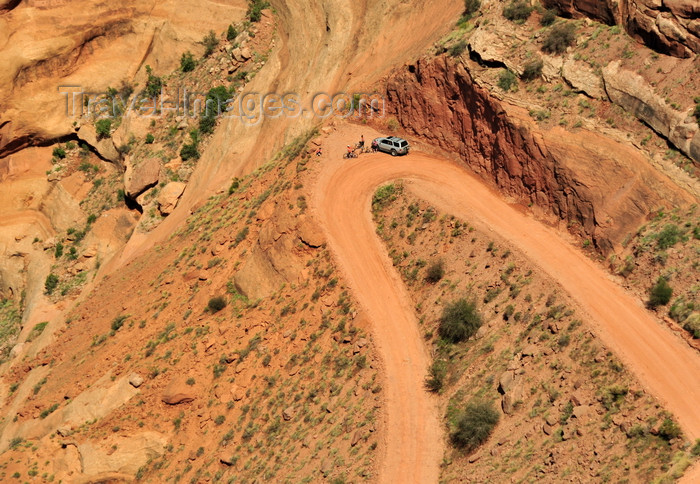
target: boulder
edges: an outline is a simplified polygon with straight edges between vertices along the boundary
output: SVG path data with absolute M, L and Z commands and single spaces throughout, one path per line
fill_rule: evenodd
M 186 384 L 184 378 L 180 377 L 177 377 L 171 381 L 162 393 L 161 400 L 168 405 L 174 405 L 191 402 L 197 397 L 192 386 Z
M 163 454 L 168 439 L 158 432 L 144 432 L 130 437 L 123 437 L 109 438 L 104 441 L 88 441 L 77 445 L 84 476 L 92 476 L 114 472 L 131 475 L 135 475 L 141 467 L 151 460 Z
M 169 215 L 175 208 L 186 187 L 186 184 L 181 182 L 171 182 L 164 187 L 159 194 L 157 199 L 159 211 L 163 215 Z
M 599 75 L 597 75 L 591 67 L 586 63 L 569 58 L 562 64 L 562 76 L 571 87 L 578 92 L 582 92 L 592 98 L 599 99 L 607 99 L 602 79 Z
M 129 376 L 129 384 L 133 386 L 134 388 L 138 388 L 143 384 L 144 380 L 139 374 L 135 373 L 134 373 Z
M 700 130 L 696 121 L 688 118 L 688 113 L 679 112 L 668 106 L 663 98 L 655 93 L 652 87 L 638 74 L 622 68 L 619 60 L 608 64 L 603 70 L 603 77 L 606 91 L 611 101 L 617 104 L 634 115 L 676 146 L 681 151 L 695 161 L 700 163 Z
M 134 199 L 158 183 L 160 174 L 160 162 L 155 158 L 150 157 L 142 160 L 137 164 L 132 163 L 131 160 L 127 161 L 124 178 L 125 192 L 128 197 Z
M 94 125 L 82 125 L 77 133 L 79 139 L 93 148 L 102 159 L 116 164 L 121 167 L 121 155 L 117 150 L 111 138 L 98 139 Z

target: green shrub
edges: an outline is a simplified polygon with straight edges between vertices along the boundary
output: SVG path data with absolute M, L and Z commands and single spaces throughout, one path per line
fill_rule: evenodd
M 556 19 L 557 15 L 557 11 L 553 9 L 548 9 L 543 12 L 541 17 L 540 20 L 540 24 L 543 26 L 548 26 L 554 23 Z
M 450 47 L 448 51 L 449 55 L 453 57 L 457 57 L 459 56 L 466 50 L 467 44 L 465 40 L 460 40 L 460 41 Z
M 443 360 L 435 360 L 429 369 L 429 373 L 426 379 L 426 388 L 430 391 L 435 393 L 440 392 L 444 385 L 444 381 L 447 373 L 447 363 Z
M 482 318 L 477 309 L 475 300 L 469 301 L 463 298 L 449 304 L 445 307 L 441 316 L 438 331 L 441 337 L 445 340 L 454 343 L 460 342 L 468 339 L 476 333 L 482 323 Z
M 519 22 L 523 22 L 528 19 L 533 9 L 527 2 L 523 1 L 511 1 L 503 10 L 503 16 L 507 19 L 511 21 Z
M 219 42 L 218 38 L 216 34 L 213 30 L 210 30 L 208 34 L 203 38 L 202 43 L 205 47 L 204 58 L 209 57 L 213 53 Z
M 525 64 L 521 78 L 526 81 L 530 81 L 540 77 L 542 73 L 543 65 L 542 59 L 538 57 L 537 59 L 533 59 Z
M 481 5 L 481 1 L 479 0 L 465 0 L 464 5 L 465 3 L 465 7 L 464 14 L 465 16 L 469 15 L 470 16 L 477 12 L 480 9 Z
M 52 273 L 47 276 L 47 277 L 45 281 L 45 293 L 48 295 L 52 294 L 53 292 L 56 288 L 58 286 L 59 280 L 58 276 Z
M 427 268 L 425 279 L 428 283 L 435 284 L 443 278 L 445 271 L 444 266 L 444 262 L 441 260 L 436 260 Z
M 227 303 L 226 299 L 222 296 L 217 296 L 211 298 L 208 303 L 207 307 L 210 312 L 214 313 L 218 312 L 226 307 Z
M 148 65 L 146 65 L 147 78 L 145 90 L 146 95 L 150 98 L 157 98 L 161 93 L 163 85 L 163 82 L 161 77 L 153 75 L 151 67 Z
M 59 258 L 63 255 L 64 245 L 60 242 L 58 242 L 55 247 L 55 251 L 54 252 L 55 258 Z
M 216 124 L 216 116 L 207 114 L 200 118 L 199 125 L 199 129 L 201 133 L 205 134 L 209 134 L 213 132 Z
M 238 189 L 240 185 L 240 181 L 238 178 L 234 178 L 228 190 L 228 194 L 230 195 L 234 193 Z
M 478 401 L 468 403 L 466 408 L 459 416 L 456 423 L 455 429 L 451 435 L 451 440 L 454 446 L 467 451 L 472 451 L 477 448 L 487 440 L 493 431 L 499 420 L 500 415 L 491 402 Z
M 682 236 L 682 232 L 680 231 L 679 227 L 673 224 L 667 224 L 656 236 L 657 246 L 662 250 L 668 249 L 674 245 L 680 240 Z
M 695 339 L 700 338 L 700 312 L 695 312 L 686 318 L 683 324 L 684 329 L 691 333 Z
M 181 59 L 180 67 L 182 72 L 190 72 L 194 70 L 196 66 L 196 62 L 192 53 L 188 51 L 183 53 Z
M 197 145 L 190 143 L 192 144 L 184 144 L 180 152 L 181 160 L 186 161 L 192 159 L 199 159 L 200 155 Z
M 100 139 L 106 138 L 110 136 L 112 123 L 111 119 L 101 119 L 96 122 L 95 126 L 96 130 L 97 138 Z
M 650 289 L 650 296 L 648 302 L 648 306 L 652 308 L 662 305 L 666 305 L 670 301 L 672 294 L 672 288 L 664 277 L 659 277 L 656 284 Z
M 558 23 L 552 27 L 543 42 L 542 50 L 549 53 L 558 54 L 563 54 L 569 46 L 573 45 L 575 38 L 575 25 L 572 23 Z
M 55 158 L 62 159 L 66 158 L 66 152 L 63 148 L 59 147 L 55 147 L 52 154 Z
M 498 85 L 502 90 L 506 92 L 510 91 L 513 85 L 517 85 L 517 78 L 514 73 L 507 69 L 503 69 L 499 77 Z
M 680 428 L 677 423 L 673 421 L 670 417 L 666 417 L 659 428 L 659 437 L 663 438 L 663 439 L 668 441 L 676 438 L 680 436 L 682 432 Z
M 111 330 L 116 331 L 118 331 L 123 325 L 126 320 L 127 320 L 128 316 L 124 315 L 120 315 L 113 320 L 111 324 Z
M 260 22 L 262 15 L 262 10 L 263 10 L 269 7 L 269 2 L 262 0 L 249 0 L 249 7 L 246 15 L 248 19 L 252 22 Z
M 236 29 L 233 25 L 229 25 L 227 31 L 226 37 L 229 42 L 234 41 L 235 39 L 238 35 L 238 33 Z
M 145 142 L 147 144 L 151 144 L 155 141 L 155 137 L 151 134 L 150 133 L 146 135 Z
M 693 99 L 696 104 L 693 112 L 693 116 L 697 119 L 698 125 L 700 125 L 700 97 L 697 97 Z

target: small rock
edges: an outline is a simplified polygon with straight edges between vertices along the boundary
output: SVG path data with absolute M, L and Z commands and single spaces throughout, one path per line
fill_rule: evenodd
M 476 453 L 478 454 L 471 455 L 468 460 L 469 463 L 474 463 L 478 461 L 481 457 L 481 455 L 480 453 Z
M 351 441 L 351 447 L 355 447 L 359 441 L 360 441 L 363 436 L 363 435 L 362 431 L 359 430 L 355 432 Z
M 130 375 L 129 380 L 129 384 L 133 386 L 134 388 L 138 388 L 143 384 L 144 380 L 139 374 L 134 373 Z
M 522 355 L 523 357 L 530 356 L 535 357 L 538 353 L 539 355 L 539 350 L 537 346 L 534 344 L 530 344 L 524 347 L 522 351 Z
M 219 458 L 220 463 L 225 464 L 223 465 L 229 466 L 233 465 L 233 461 L 231 457 L 228 457 L 222 454 Z
M 552 414 L 549 414 L 545 419 L 545 420 L 548 425 L 553 426 L 557 424 L 558 423 L 558 419 Z
M 580 405 L 574 407 L 572 415 L 575 418 L 579 419 L 589 414 L 591 408 L 587 405 Z
M 293 418 L 294 414 L 294 410 L 293 407 L 287 407 L 287 408 L 283 410 L 282 414 L 283 418 L 285 421 L 289 421 Z
M 543 432 L 547 435 L 552 435 L 553 427 L 547 423 L 544 423 L 542 427 Z

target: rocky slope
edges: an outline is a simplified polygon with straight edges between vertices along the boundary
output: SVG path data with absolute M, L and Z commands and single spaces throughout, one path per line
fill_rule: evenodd
M 665 0 L 661 1 L 649 0 L 624 0 L 620 2 L 609 0 L 602 1 L 590 0 L 545 0 L 541 2 L 548 8 L 554 8 L 563 15 L 570 17 L 588 17 L 605 23 L 622 25 L 631 36 L 658 52 L 679 57 L 691 57 L 700 52 L 700 5 L 692 0 Z
M 652 210 L 660 205 L 690 205 L 694 200 L 647 164 L 644 158 L 632 148 L 616 142 L 605 136 L 585 130 L 573 132 L 560 128 L 540 129 L 526 110 L 501 101 L 476 82 L 466 66 L 446 56 L 433 59 L 423 59 L 397 73 L 387 84 L 387 96 L 396 119 L 407 131 L 457 157 L 524 205 L 532 206 L 565 221 L 591 238 L 603 252 L 609 252 L 619 245 L 626 236 L 640 225 Z

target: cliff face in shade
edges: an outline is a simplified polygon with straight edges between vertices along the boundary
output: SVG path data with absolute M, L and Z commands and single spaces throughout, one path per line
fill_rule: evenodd
M 30 145 L 43 144 L 72 133 L 73 118 L 66 116 L 66 98 L 57 90 L 60 85 L 82 86 L 87 91 L 101 92 L 109 86 L 118 87 L 123 80 L 143 81 L 143 66 L 150 65 L 157 75 L 169 72 L 177 66 L 182 52 L 189 50 L 199 54 L 203 48 L 199 42 L 209 30 L 222 31 L 245 11 L 246 3 L 242 0 L 203 3 L 194 0 L 158 2 L 154 0 L 137 1 L 129 0 L 116 4 L 91 0 L 6 0 L 0 2 L 0 49 L 3 53 L 3 67 L 0 71 L 0 146 L 0 158 Z
M 651 167 L 643 156 L 632 147 L 619 143 L 601 134 L 581 129 L 571 133 L 558 127 L 549 130 L 541 129 L 524 109 L 512 106 L 493 97 L 476 83 L 462 64 L 455 64 L 445 56 L 426 62 L 422 61 L 390 78 L 387 84 L 387 96 L 391 113 L 409 133 L 454 154 L 478 174 L 521 202 L 574 225 L 579 224 L 584 232 L 605 252 L 611 251 L 640 226 L 650 212 L 661 206 L 673 206 L 693 203 L 692 199 Z
M 610 25 L 615 24 L 621 25 L 632 37 L 659 52 L 677 57 L 688 58 L 700 52 L 700 2 L 693 0 L 606 0 L 543 0 L 543 4 L 548 8 L 556 8 L 563 16 L 577 18 L 588 17 Z

